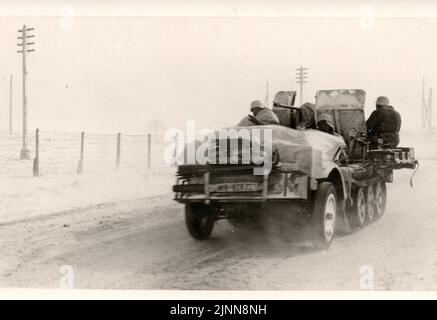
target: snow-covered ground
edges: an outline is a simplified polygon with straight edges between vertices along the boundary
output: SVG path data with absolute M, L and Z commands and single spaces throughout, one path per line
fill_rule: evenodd
M 147 170 L 147 137 L 123 135 L 122 140 L 120 170 L 115 171 L 116 147 L 116 135 L 86 135 L 85 140 L 84 174 L 76 175 L 80 146 L 80 134 L 64 133 L 50 133 L 42 131 L 40 135 L 40 165 L 41 177 L 32 177 L 32 160 L 18 160 L 19 151 L 21 146 L 21 139 L 19 135 L 0 134 L 0 222 L 24 219 L 28 217 L 107 202 L 133 199 L 170 193 L 174 178 L 175 169 L 164 162 L 164 149 L 166 145 L 161 137 L 152 138 L 152 156 L 151 169 Z M 417 158 L 421 160 L 437 159 L 437 132 L 418 131 L 403 131 L 401 135 L 401 146 L 414 146 Z M 32 155 L 35 155 L 34 144 L 29 144 Z M 30 136 L 29 141 L 35 138 L 34 134 Z
M 436 161 L 424 160 L 416 176 L 413 190 L 409 186 L 410 170 L 401 170 L 395 173 L 395 182 L 388 186 L 388 200 L 386 213 L 381 219 L 350 235 L 337 237 L 328 251 L 315 251 L 294 242 L 284 241 L 273 235 L 233 228 L 227 221 L 219 220 L 209 241 L 195 241 L 189 236 L 185 226 L 183 206 L 171 200 L 171 195 L 154 197 L 85 207 L 12 223 L 0 223 L 0 287 L 49 288 L 60 288 L 63 266 L 69 266 L 74 273 L 74 288 L 105 289 L 251 290 L 360 290 L 366 275 L 374 275 L 373 284 L 375 290 L 437 290 L 437 216 L 433 207 L 437 200 L 437 195 L 432 188 L 437 180 Z M 293 228 L 289 228 L 290 235 L 298 232 Z
M 183 206 L 173 201 L 170 187 L 173 182 L 174 168 L 133 172 L 128 170 L 88 173 L 81 176 L 73 174 L 47 174 L 40 177 L 1 177 L 1 191 L 0 207 L 2 219 L 0 223 L 0 287 L 18 287 L 59 288 L 62 267 L 66 265 L 74 269 L 74 288 L 139 289 L 204 289 L 289 290 L 361 290 L 362 267 L 371 268 L 374 276 L 374 288 L 382 290 L 435 290 L 437 286 L 437 218 L 434 207 L 437 197 L 434 187 L 437 181 L 437 135 L 427 132 L 405 132 L 401 136 L 401 146 L 414 146 L 421 165 L 414 179 L 414 189 L 408 185 L 412 170 L 396 170 L 393 184 L 388 185 L 387 211 L 381 219 L 350 235 L 337 237 L 328 251 L 314 251 L 292 242 L 284 241 L 268 234 L 235 229 L 225 221 L 218 221 L 210 240 L 202 242 L 194 241 L 187 233 L 183 213 Z
M 163 162 L 163 152 L 165 145 L 159 137 L 152 138 L 152 147 L 151 168 L 147 169 L 147 137 L 122 135 L 120 168 L 116 171 L 116 135 L 85 135 L 84 173 L 78 176 L 77 169 L 80 152 L 80 134 L 40 132 L 40 176 L 33 177 L 33 160 L 18 160 L 21 146 L 21 139 L 19 135 L 0 134 L 0 222 L 19 220 L 38 215 L 49 214 L 54 212 L 108 202 L 140 198 L 169 193 L 174 179 L 174 168 Z M 34 144 L 29 143 L 32 157 L 36 154 Z M 32 142 L 35 136 L 31 135 L 28 140 Z
M 401 131 L 400 136 L 400 146 L 410 147 L 414 147 L 416 159 L 421 160 L 437 160 L 437 129 L 434 130 L 405 130 Z
M 102 203 L 141 198 L 157 195 L 168 194 L 171 190 L 171 185 L 174 180 L 174 173 L 171 169 L 166 171 L 143 173 L 135 173 L 115 172 L 108 174 L 103 173 L 87 174 L 81 176 L 70 174 L 49 175 L 40 177 L 18 177 L 14 178 L 8 177 L 0 178 L 0 223 L 20 220 L 38 215 L 48 214 L 64 210 L 73 209 Z

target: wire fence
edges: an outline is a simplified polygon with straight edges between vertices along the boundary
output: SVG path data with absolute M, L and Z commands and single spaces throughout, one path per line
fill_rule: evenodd
M 0 176 L 35 176 L 57 174 L 78 174 L 100 172 L 123 171 L 131 170 L 135 172 L 156 172 L 160 170 L 172 168 L 174 161 L 165 158 L 165 151 L 176 154 L 177 136 L 174 141 L 165 141 L 164 136 L 156 134 L 134 135 L 120 133 L 114 134 L 70 133 L 64 133 L 40 130 L 34 132 L 29 132 L 27 142 L 32 159 L 26 160 L 20 160 L 20 152 L 22 148 L 22 136 L 18 134 L 11 134 L 0 131 Z

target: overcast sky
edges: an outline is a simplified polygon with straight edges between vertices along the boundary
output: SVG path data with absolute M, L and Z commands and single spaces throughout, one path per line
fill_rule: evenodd
M 217 17 L 184 17 L 169 4 L 160 6 L 153 2 L 148 2 L 148 7 L 132 1 L 123 6 L 102 6 L 102 11 L 107 15 L 118 13 L 116 17 L 94 16 L 100 7 L 95 6 L 87 11 L 76 2 L 69 6 L 23 7 L 23 11 L 14 11 L 11 3 L 0 20 L 0 39 L 2 46 L 0 53 L 0 129 L 8 128 L 9 75 L 14 74 L 14 127 L 19 130 L 21 118 L 21 56 L 16 53 L 17 30 L 24 24 L 35 28 L 35 51 L 28 56 L 28 91 L 31 128 L 39 127 L 46 130 L 145 133 L 147 121 L 158 120 L 167 126 L 183 127 L 186 120 L 195 120 L 199 127 L 217 128 L 236 124 L 248 111 L 252 99 L 265 99 L 265 82 L 270 81 L 270 99 L 278 90 L 298 90 L 295 80 L 295 69 L 301 65 L 309 68 L 309 82 L 305 89 L 304 100 L 313 102 L 316 89 L 361 88 L 367 92 L 367 116 L 372 111 L 377 95 L 387 95 L 395 108 L 401 112 L 406 127 L 419 127 L 423 76 L 427 77 L 427 86 L 437 87 L 437 79 L 435 62 L 437 23 L 433 10 L 419 11 L 416 6 L 410 6 L 394 17 L 365 2 L 342 11 L 331 5 L 325 10 L 313 10 L 312 19 L 307 10 L 291 11 L 287 5 L 282 12 L 275 5 L 266 11 L 269 15 L 284 13 L 285 17 L 260 17 L 258 0 L 258 11 L 244 11 L 244 3 L 233 1 L 234 7 L 224 7 L 222 12 L 216 8 L 206 15 Z M 143 12 L 170 16 L 168 17 L 145 17 Z M 192 9 L 192 15 L 203 15 Z M 374 21 L 364 18 L 376 16 Z

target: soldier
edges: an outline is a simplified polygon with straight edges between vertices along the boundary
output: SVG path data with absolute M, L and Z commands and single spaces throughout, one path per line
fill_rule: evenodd
M 317 127 L 320 131 L 331 134 L 332 135 L 343 138 L 341 135 L 336 132 L 334 126 L 332 118 L 329 114 L 325 113 L 321 114 L 317 117 Z
M 251 105 L 250 109 L 253 114 L 254 115 L 249 115 L 249 121 L 250 121 L 254 124 L 259 125 L 278 124 L 280 123 L 278 118 L 274 112 L 268 108 L 264 106 L 260 100 L 256 100 L 251 103 Z
M 368 136 L 371 143 L 371 148 L 377 147 L 378 143 L 378 139 L 382 139 L 383 147 L 394 148 L 399 144 L 399 133 L 401 125 L 401 116 L 389 103 L 389 98 L 381 96 L 376 99 L 376 110 L 373 111 L 366 123 Z
M 300 108 L 302 117 L 302 122 L 298 124 L 298 128 L 308 129 L 315 128 L 316 128 L 315 121 L 315 106 L 314 104 L 309 102 L 305 102 Z

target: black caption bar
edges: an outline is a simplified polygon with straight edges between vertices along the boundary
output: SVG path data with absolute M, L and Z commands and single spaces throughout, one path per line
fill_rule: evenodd
M 100 301 L 91 300 L 81 301 L 77 300 L 73 301 L 34 301 L 0 301 L 0 306 L 5 313 L 9 307 L 10 313 L 22 316 L 27 313 L 33 318 L 40 316 L 46 319 L 52 316 L 58 320 L 66 316 L 71 319 L 84 319 L 92 316 L 101 319 L 111 318 L 120 319 L 137 319 L 141 320 L 152 319 L 194 320 L 199 319 L 295 319 L 303 317 L 313 318 L 319 314 L 324 318 L 349 319 L 351 314 L 356 314 L 358 309 L 361 316 L 373 316 L 377 306 L 378 314 L 387 312 L 393 319 L 393 313 L 400 312 L 406 319 L 418 319 L 427 317 L 434 310 L 436 305 L 435 301 L 414 301 L 410 304 L 405 301 L 353 301 L 331 300 L 316 301 L 300 300 L 295 301 L 285 300 L 170 300 L 154 300 L 116 301 L 112 300 Z M 373 306 L 364 306 L 364 305 L 372 302 Z

